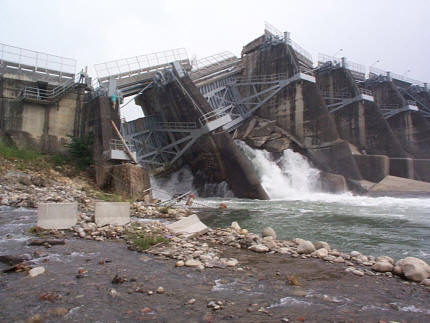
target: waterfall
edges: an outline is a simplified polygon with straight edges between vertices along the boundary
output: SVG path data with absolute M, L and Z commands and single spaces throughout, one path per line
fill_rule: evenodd
M 253 149 L 241 141 L 235 141 L 238 145 L 252 163 L 261 181 L 263 187 L 266 191 L 271 199 L 302 199 L 316 192 L 319 180 L 319 171 L 311 167 L 308 161 L 304 156 L 289 149 L 284 151 L 280 158 L 276 159 L 268 152 L 264 150 Z
M 225 181 L 218 183 L 205 183 L 204 186 L 198 189 L 193 185 L 194 179 L 193 175 L 190 169 L 186 166 L 166 177 L 155 177 L 151 176 L 151 185 L 153 189 L 153 197 L 163 200 L 170 199 L 175 194 L 182 194 L 190 191 L 190 192 L 196 196 L 211 197 L 234 197 L 234 195 Z
M 191 191 L 195 195 L 197 195 L 197 192 L 193 185 L 193 175 L 188 167 L 184 167 L 179 170 L 173 173 L 168 177 L 155 177 L 151 176 L 150 180 L 151 182 L 151 186 L 153 189 L 153 197 L 163 200 L 170 199 L 173 195 L 178 194 L 182 194 Z

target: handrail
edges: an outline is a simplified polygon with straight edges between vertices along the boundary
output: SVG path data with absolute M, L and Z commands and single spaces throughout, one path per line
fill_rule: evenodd
M 34 72 L 50 74 L 49 71 L 58 71 L 61 77 L 61 72 L 74 74 L 77 60 L 45 53 L 8 45 L 0 43 L 0 64 L 16 68 L 21 69 L 21 67 L 29 68 L 27 67 L 33 67 L 32 71 Z
M 172 62 L 177 61 L 188 60 L 188 56 L 185 48 L 174 49 L 160 52 L 137 56 L 96 64 L 94 66 L 99 79 L 117 75 L 127 75 L 131 72 L 137 72 L 134 74 L 141 74 L 138 72 L 147 69 L 153 66 L 163 66 Z
M 358 89 L 361 94 L 370 95 L 368 96 L 373 96 L 373 92 L 369 89 L 361 88 L 359 87 Z

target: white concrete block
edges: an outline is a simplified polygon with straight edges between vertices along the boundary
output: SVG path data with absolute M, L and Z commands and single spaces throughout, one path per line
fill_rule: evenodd
M 183 234 L 187 236 L 194 236 L 203 234 L 207 232 L 208 228 L 205 224 L 200 221 L 197 215 L 194 214 L 190 216 L 176 222 L 167 225 L 167 228 L 171 231 L 176 234 Z
M 111 224 L 116 225 L 124 225 L 130 222 L 130 202 L 95 202 L 95 222 L 97 226 L 102 226 Z
M 38 209 L 38 213 L 37 226 L 46 229 L 67 229 L 73 227 L 77 222 L 77 202 L 73 203 L 40 203 Z

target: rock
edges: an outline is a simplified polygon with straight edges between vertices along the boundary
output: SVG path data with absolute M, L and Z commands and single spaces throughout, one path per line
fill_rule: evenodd
M 39 267 L 32 268 L 28 273 L 31 278 L 33 278 L 44 273 L 45 272 L 45 268 L 42 266 L 37 266 Z
M 418 258 L 412 257 L 408 257 L 397 261 L 396 265 L 400 266 L 405 277 L 409 280 L 420 282 L 424 280 L 430 276 L 430 268 L 428 264 L 424 261 Z
M 282 138 L 272 139 L 274 140 L 269 140 L 265 143 L 263 148 L 270 152 L 279 153 L 280 153 L 289 148 L 292 141 L 285 137 L 280 137 Z
M 311 256 L 321 258 L 327 257 L 328 255 L 328 250 L 325 248 L 321 248 L 311 253 Z
M 222 262 L 228 267 L 235 267 L 239 263 L 237 259 L 233 258 L 228 258 L 230 259 L 225 259 L 227 260 Z
M 350 272 L 355 275 L 360 276 L 364 276 L 364 272 L 360 270 L 353 267 L 349 267 L 345 269 L 345 272 Z
M 217 310 L 221 309 L 221 306 L 214 301 L 209 301 L 211 302 L 208 302 L 207 306 L 208 308 L 212 308 L 213 310 Z
M 268 252 L 269 250 L 270 249 L 266 246 L 262 244 L 257 244 L 250 246 L 248 249 L 252 251 L 254 251 L 260 253 Z
M 361 253 L 357 251 L 352 251 L 350 254 L 351 257 L 357 257 L 361 255 Z
M 378 261 L 371 267 L 374 271 L 381 272 L 390 272 L 392 271 L 394 267 L 393 264 L 383 259 L 384 260 Z
M 87 235 L 86 234 L 83 228 L 82 227 L 78 227 L 76 230 L 77 234 L 78 232 L 79 237 L 83 238 Z
M 428 278 L 429 279 L 425 279 L 420 283 L 423 284 L 425 286 L 430 286 L 430 279 Z
M 336 257 L 333 261 L 333 262 L 338 263 L 343 263 L 345 262 L 344 258 L 343 258 L 340 256 Z
M 399 276 L 403 274 L 403 272 L 401 266 L 396 265 L 395 267 L 394 265 L 393 272 L 394 274 L 399 275 Z
M 110 296 L 115 297 L 119 296 L 119 294 L 116 290 L 112 288 L 112 290 L 111 288 L 108 292 Z
M 289 248 L 287 247 L 283 247 L 281 248 L 277 251 L 281 254 L 290 254 L 291 252 Z
M 163 294 L 165 291 L 163 287 L 161 286 L 157 288 L 156 292 L 159 294 Z
M 269 136 L 263 136 L 259 137 L 247 137 L 245 140 L 246 144 L 255 149 L 255 148 L 259 148 L 263 146 L 269 138 Z
M 186 265 L 184 266 L 191 267 L 195 267 L 193 268 L 201 266 L 202 264 L 201 262 L 195 259 L 189 259 L 187 260 L 186 260 L 184 264 Z
M 330 245 L 326 242 L 322 241 L 319 241 L 314 244 L 314 245 L 316 249 L 317 250 L 323 248 L 324 248 L 328 251 L 331 251 Z
M 187 305 L 191 305 L 195 303 L 196 301 L 196 299 L 194 298 L 189 299 L 186 303 Z
M 296 238 L 292 241 L 297 245 L 298 245 L 306 241 L 306 240 L 300 238 Z
M 268 247 L 270 249 L 272 249 L 277 248 L 277 244 L 274 240 L 272 236 L 266 236 L 265 238 L 264 236 L 262 243 Z
M 241 229 L 240 233 L 243 235 L 246 235 L 248 232 L 248 230 L 246 229 Z
M 177 266 L 175 267 L 183 267 L 185 265 L 184 261 L 180 260 L 178 261 L 177 261 L 175 265 Z
M 54 308 L 50 310 L 49 309 L 49 313 L 57 316 L 63 316 L 67 314 L 68 312 L 69 311 L 65 308 L 63 307 L 56 307 Z
M 234 230 L 239 232 L 241 231 L 241 227 L 239 226 L 238 222 L 234 221 L 233 223 L 232 221 L 231 228 L 234 229 Z
M 394 265 L 395 262 L 394 262 L 393 258 L 392 258 L 388 256 L 381 256 L 377 258 L 376 257 L 376 262 L 386 261 L 387 262 L 393 265 Z
M 297 250 L 298 254 L 310 254 L 315 251 L 315 248 L 312 242 L 308 241 L 303 241 L 305 242 L 302 242 L 298 245 Z
M 274 229 L 270 227 L 267 227 L 263 229 L 262 236 L 263 238 L 266 237 L 270 236 L 274 238 L 272 239 L 276 239 L 277 238 L 276 233 Z

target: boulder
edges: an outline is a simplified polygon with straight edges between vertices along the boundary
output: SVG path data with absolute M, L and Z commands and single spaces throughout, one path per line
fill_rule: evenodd
M 280 153 L 289 148 L 291 143 L 291 140 L 287 139 L 289 138 L 282 137 L 281 138 L 269 140 L 264 144 L 263 148 L 270 152 Z
M 200 261 L 193 259 L 189 259 L 187 260 L 186 260 L 184 264 L 186 265 L 184 266 L 191 267 L 200 267 L 198 266 L 202 265 Z
M 327 251 L 331 251 L 330 245 L 326 242 L 322 241 L 319 241 L 314 244 L 314 245 L 317 250 L 323 248 L 327 249 Z
M 261 148 L 266 142 L 268 138 L 268 136 L 263 136 L 265 137 L 248 137 L 245 139 L 245 143 L 251 147 L 254 148 Z
M 394 265 L 395 261 L 394 263 L 394 259 L 388 256 L 380 256 L 376 258 L 376 262 L 380 262 L 384 261 L 388 262 L 393 265 Z
M 268 248 L 272 249 L 277 248 L 277 244 L 274 240 L 272 236 L 267 236 L 263 238 L 263 244 L 267 246 Z
M 371 267 L 374 271 L 381 272 L 392 272 L 394 268 L 393 264 L 387 261 L 383 260 L 379 261 L 378 261 Z
M 262 244 L 257 244 L 250 246 L 248 249 L 252 251 L 254 251 L 260 253 L 268 252 L 269 250 L 270 249 L 266 246 Z
M 312 242 L 308 241 L 304 241 L 299 244 L 297 248 L 297 252 L 300 254 L 310 254 L 315 251 L 315 248 Z
M 344 176 L 342 175 L 327 172 L 321 171 L 319 175 L 320 187 L 321 190 L 325 192 L 334 193 L 343 193 L 348 191 L 348 189 L 346 181 Z
M 231 228 L 234 229 L 235 231 L 239 231 L 237 232 L 241 231 L 241 227 L 239 226 L 238 222 L 234 221 L 233 223 L 232 221 Z
M 277 237 L 276 233 L 274 229 L 270 227 L 265 227 L 262 232 L 262 236 L 263 238 L 266 237 L 270 236 L 274 238 L 272 239 L 276 239 Z
M 405 277 L 409 280 L 420 282 L 426 279 L 430 276 L 430 268 L 428 264 L 424 261 L 418 258 L 412 257 L 408 257 L 398 261 L 395 265 L 400 267 Z
M 327 257 L 328 255 L 328 250 L 325 248 L 321 248 L 311 253 L 311 256 L 321 258 Z

